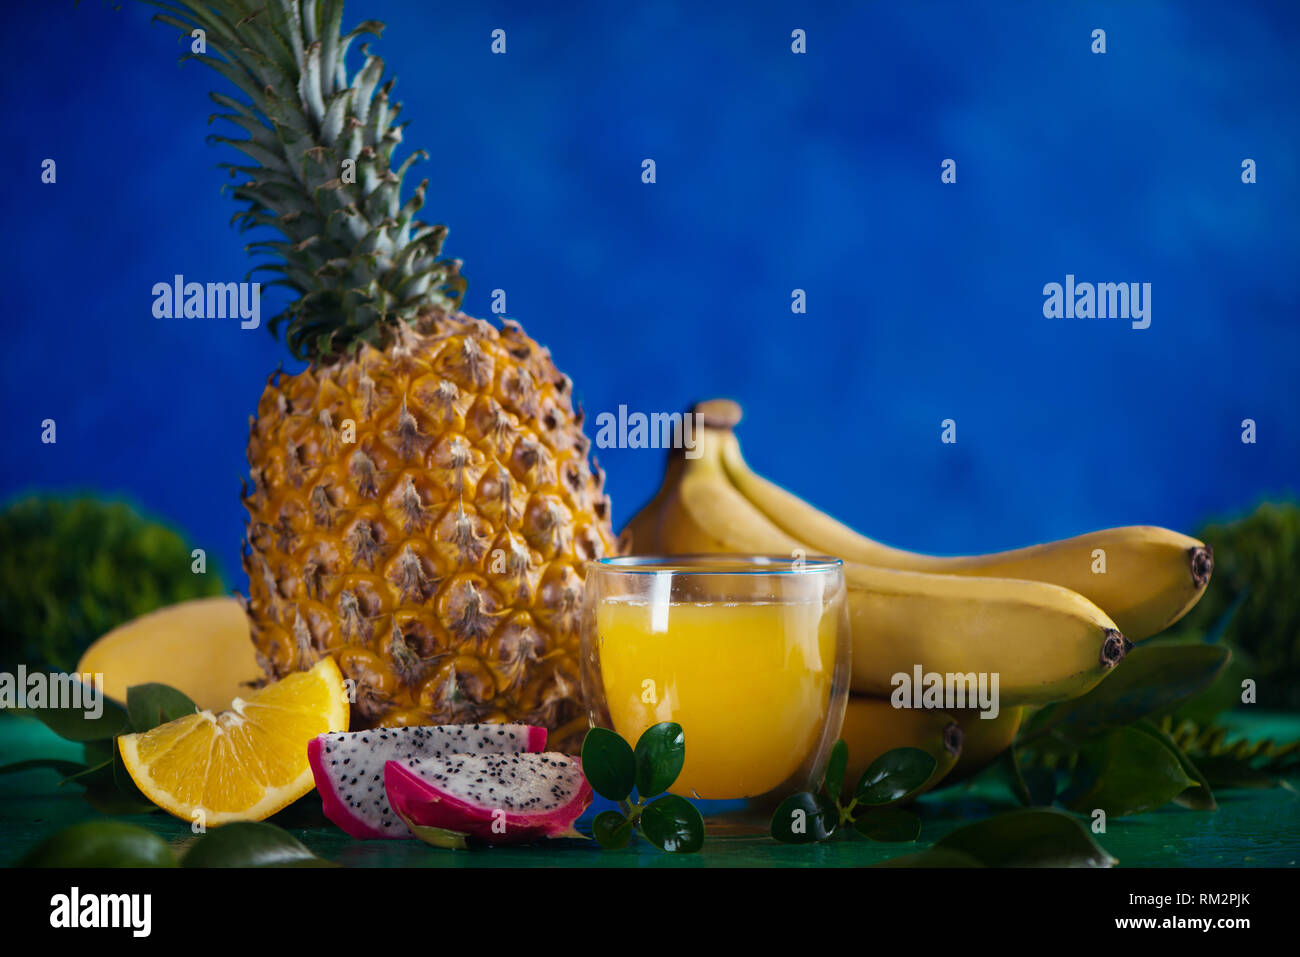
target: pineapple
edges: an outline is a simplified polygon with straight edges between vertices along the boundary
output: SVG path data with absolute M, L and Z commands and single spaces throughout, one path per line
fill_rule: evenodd
M 584 562 L 617 552 L 603 480 L 572 404 L 571 382 L 513 320 L 499 328 L 460 312 L 464 286 L 457 261 L 439 258 L 446 229 L 413 219 L 423 201 L 427 179 L 402 203 L 402 180 L 416 153 L 394 171 L 389 160 L 402 135 L 381 60 L 371 55 L 350 79 L 343 59 L 354 37 L 383 30 L 373 20 L 340 37 L 341 1 L 172 0 L 158 17 L 186 32 L 205 30 L 208 62 L 237 84 L 249 102 L 214 93 L 212 97 L 249 136 L 230 142 L 256 165 L 225 165 L 240 181 L 232 193 L 250 205 L 237 215 L 244 226 L 272 226 L 284 239 L 252 244 L 277 258 L 270 267 L 297 297 L 276 319 L 294 356 L 311 362 L 299 375 L 272 375 L 250 423 L 247 539 L 243 550 L 250 591 L 246 604 L 259 660 L 270 679 L 309 668 L 328 655 L 354 683 L 353 727 L 518 719 L 551 727 L 553 747 L 575 749 L 586 722 L 580 696 L 578 650 Z

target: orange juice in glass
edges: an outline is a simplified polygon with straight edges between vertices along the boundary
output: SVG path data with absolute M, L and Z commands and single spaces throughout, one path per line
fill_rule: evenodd
M 849 639 L 841 562 L 828 558 L 795 560 L 744 556 L 635 557 L 606 559 L 588 566 L 583 631 L 583 688 L 591 723 L 612 729 L 634 746 L 644 729 L 668 720 L 683 727 L 686 748 L 684 768 L 671 790 L 682 796 L 712 800 L 747 799 L 763 804 L 812 785 L 821 773 L 840 726 L 847 697 Z

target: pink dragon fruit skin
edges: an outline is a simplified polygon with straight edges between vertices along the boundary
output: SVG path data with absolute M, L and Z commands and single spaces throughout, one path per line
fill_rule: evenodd
M 468 725 L 418 726 L 376 729 L 360 732 L 337 732 L 319 736 L 308 743 L 308 757 L 326 818 L 357 839 L 408 839 L 414 836 L 391 808 L 384 785 L 384 764 L 392 760 L 418 760 L 465 752 L 486 751 L 509 753 L 521 748 L 534 753 L 546 749 L 547 729 L 528 725 L 474 724 Z
M 567 832 L 594 798 L 577 759 L 558 753 L 507 755 L 458 755 L 447 758 L 410 762 L 388 761 L 383 774 L 390 805 L 415 824 L 460 832 L 489 844 L 518 844 Z

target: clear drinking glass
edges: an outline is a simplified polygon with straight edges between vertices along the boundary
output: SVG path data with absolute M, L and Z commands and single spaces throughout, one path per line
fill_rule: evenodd
M 672 720 L 684 728 L 686 763 L 671 792 L 708 801 L 745 799 L 753 809 L 770 807 L 791 793 L 811 787 L 820 778 L 842 722 L 848 692 L 850 649 L 846 595 L 841 560 L 829 557 L 794 559 L 771 556 L 694 555 L 615 557 L 587 565 L 581 647 L 583 692 L 591 724 L 613 730 L 633 745 L 648 726 Z

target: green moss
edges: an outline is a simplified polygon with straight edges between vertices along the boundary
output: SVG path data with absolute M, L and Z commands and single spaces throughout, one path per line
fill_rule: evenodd
M 222 577 L 209 557 L 206 575 L 192 572 L 191 549 L 178 534 L 166 525 L 144 518 L 126 503 L 82 498 L 36 497 L 19 500 L 0 512 L 0 661 L 7 669 L 19 663 L 70 670 L 90 643 L 119 624 L 166 605 L 187 599 L 226 593 Z

